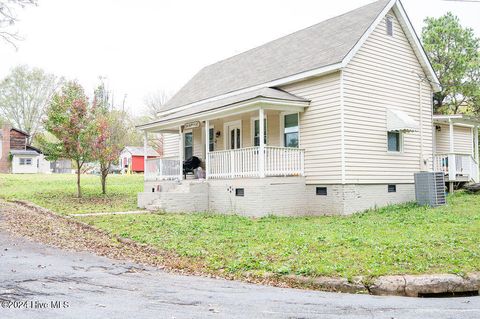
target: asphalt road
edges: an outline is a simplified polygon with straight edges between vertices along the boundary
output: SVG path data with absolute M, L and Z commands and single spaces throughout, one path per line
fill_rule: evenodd
M 109 259 L 86 253 L 72 252 L 49 247 L 12 236 L 0 231 L 0 302 L 3 307 L 22 306 L 20 309 L 0 308 L 0 318 L 199 318 L 390 318 L 480 318 L 480 297 L 431 299 L 422 299 L 402 297 L 385 297 L 328 293 L 294 289 L 286 289 L 222 280 L 172 274 L 155 269 Z

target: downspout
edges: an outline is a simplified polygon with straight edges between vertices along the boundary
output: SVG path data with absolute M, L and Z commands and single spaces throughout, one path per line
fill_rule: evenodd
M 424 144 L 423 123 L 423 113 L 422 92 L 422 88 L 423 90 L 422 84 L 422 80 L 423 79 L 419 78 L 419 102 L 420 118 L 419 116 L 420 122 L 420 157 L 421 165 L 420 169 L 423 170 L 426 166 L 426 162 L 424 156 Z

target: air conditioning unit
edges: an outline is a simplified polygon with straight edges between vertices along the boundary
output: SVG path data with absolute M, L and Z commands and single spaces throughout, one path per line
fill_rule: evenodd
M 414 174 L 415 185 L 416 201 L 418 205 L 428 205 L 432 207 L 441 206 L 446 204 L 446 193 L 444 176 L 444 172 L 420 172 Z

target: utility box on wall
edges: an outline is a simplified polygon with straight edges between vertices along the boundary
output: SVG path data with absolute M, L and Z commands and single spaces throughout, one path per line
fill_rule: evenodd
M 415 185 L 416 201 L 418 205 L 428 205 L 434 207 L 440 206 L 446 204 L 446 196 L 445 187 L 444 172 L 420 172 L 414 174 Z

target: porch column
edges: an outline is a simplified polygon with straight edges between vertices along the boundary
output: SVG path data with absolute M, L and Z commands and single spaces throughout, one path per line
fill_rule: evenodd
M 265 143 L 264 138 L 265 134 L 264 119 L 264 109 L 260 107 L 259 112 L 259 154 L 258 158 L 259 164 L 258 162 L 259 172 L 259 177 L 263 178 L 264 177 L 265 177 Z
M 147 165 L 148 153 L 147 155 L 148 149 L 148 132 L 146 131 L 144 131 L 144 138 L 143 136 L 144 144 L 144 181 L 148 180 L 147 179 L 147 173 L 148 175 L 147 169 Z
M 450 153 L 454 153 L 454 128 L 453 123 L 450 119 L 449 122 L 449 151 Z
M 209 176 L 209 133 L 209 120 L 206 120 L 205 123 L 205 179 L 208 180 Z
M 184 153 L 184 141 L 183 137 L 182 126 L 179 126 L 179 159 L 180 163 L 179 176 L 179 180 L 183 180 L 183 171 Z
M 479 126 L 475 125 L 474 130 L 474 148 L 475 146 L 474 152 L 474 156 L 477 167 L 477 171 L 478 173 L 476 177 L 475 175 L 477 183 L 479 180 L 480 182 L 480 171 L 478 166 L 479 164 L 479 138 L 478 136 L 479 132 L 478 127 Z
M 454 147 L 454 126 L 452 121 L 450 118 L 449 123 L 449 147 L 448 164 L 448 168 L 449 186 L 449 190 L 452 194 L 454 190 L 454 182 L 456 179 L 456 157 L 454 153 L 455 148 Z
M 478 130 L 478 126 L 475 126 L 474 129 L 474 148 L 475 146 L 474 153 L 474 157 L 476 162 L 478 163 L 479 161 L 479 140 L 478 135 L 479 131 Z

